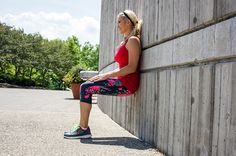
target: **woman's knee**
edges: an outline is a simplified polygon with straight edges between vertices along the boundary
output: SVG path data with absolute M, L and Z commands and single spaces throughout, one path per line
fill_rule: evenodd
M 86 87 L 87 89 L 92 83 L 93 85 L 93 82 L 87 81 L 83 83 L 82 83 L 80 87 L 81 92 L 82 91 L 85 91 Z

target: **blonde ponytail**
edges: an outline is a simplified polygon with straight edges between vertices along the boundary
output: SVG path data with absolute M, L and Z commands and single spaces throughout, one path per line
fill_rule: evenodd
M 139 37 L 140 39 L 141 33 L 142 20 L 138 20 L 135 24 L 133 31 L 133 35 Z

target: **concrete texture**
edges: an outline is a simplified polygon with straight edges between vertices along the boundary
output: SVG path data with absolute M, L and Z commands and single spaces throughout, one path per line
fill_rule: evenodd
M 73 99 L 70 91 L 53 91 L 43 90 L 21 89 L 14 89 L 0 88 L 0 155 L 3 156 L 9 155 L 11 156 L 22 155 L 26 156 L 41 155 L 45 156 L 49 155 L 78 156 L 116 156 L 120 155 L 124 156 L 128 155 L 135 156 L 156 156 L 163 155 L 149 145 L 139 140 L 114 122 L 106 115 L 102 113 L 95 103 L 91 112 L 90 122 L 89 125 L 90 125 L 93 137 L 90 139 L 78 140 L 80 139 L 71 140 L 63 138 L 63 133 L 70 128 L 73 124 L 79 122 L 79 101 Z
M 142 59 L 141 70 L 147 70 L 151 69 L 164 68 L 170 66 L 176 66 L 186 64 L 192 64 L 204 61 L 205 62 L 215 61 L 224 59 L 229 58 L 236 58 L 236 43 L 235 45 L 236 39 L 236 17 L 235 17 L 200 30 L 180 37 L 147 49 L 142 52 Z

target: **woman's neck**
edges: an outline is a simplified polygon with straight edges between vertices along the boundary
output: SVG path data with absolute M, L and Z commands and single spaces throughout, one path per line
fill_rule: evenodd
M 124 40 L 126 40 L 130 37 L 131 37 L 132 34 L 130 33 L 133 31 L 128 31 L 130 32 L 124 33 Z

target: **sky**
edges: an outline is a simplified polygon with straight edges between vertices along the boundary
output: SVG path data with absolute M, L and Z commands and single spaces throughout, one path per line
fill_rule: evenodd
M 73 35 L 78 37 L 80 43 L 89 42 L 93 44 L 99 44 L 100 24 L 100 16 L 101 0 L 1 0 L 0 5 L 0 22 L 5 23 L 16 28 L 23 28 L 26 33 L 40 33 L 44 37 L 50 39 L 60 39 L 65 40 L 69 37 Z

